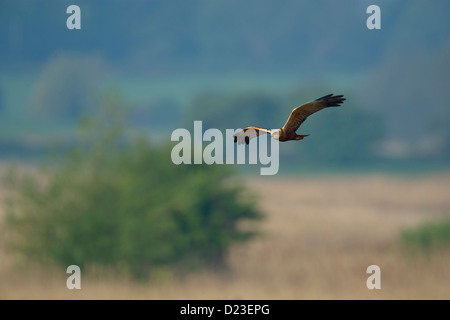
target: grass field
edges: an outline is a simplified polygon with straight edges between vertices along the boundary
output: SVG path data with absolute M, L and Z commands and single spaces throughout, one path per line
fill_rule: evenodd
M 65 270 L 55 269 L 44 271 L 18 264 L 1 248 L 0 253 L 0 299 L 450 299 L 450 251 L 444 251 L 428 255 L 413 253 L 404 250 L 399 243 L 400 231 L 423 222 L 450 216 L 450 200 L 448 193 L 450 182 L 450 173 L 435 174 L 417 175 L 411 177 L 379 174 L 341 175 L 314 177 L 248 177 L 246 182 L 260 197 L 260 205 L 267 217 L 260 224 L 261 235 L 249 243 L 233 249 L 229 257 L 230 269 L 225 272 L 204 272 L 190 275 L 181 279 L 168 276 L 156 282 L 137 284 L 123 278 L 82 274 L 82 290 L 67 290 Z M 381 290 L 370 290 L 366 288 L 367 266 L 376 264 L 381 268 Z M 0 196 L 6 190 L 0 190 Z

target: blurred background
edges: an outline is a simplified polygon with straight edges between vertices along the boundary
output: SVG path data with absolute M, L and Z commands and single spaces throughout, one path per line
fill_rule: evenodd
M 248 299 L 351 298 L 450 298 L 450 202 L 448 198 L 450 147 L 449 104 L 446 97 L 450 86 L 450 2 L 442 0 L 379 1 L 208 1 L 204 0 L 62 1 L 3 0 L 0 4 L 0 196 L 0 224 L 3 244 L 0 249 L 0 298 L 186 298 Z M 170 159 L 170 134 L 179 127 L 193 131 L 193 120 L 203 120 L 203 128 L 281 127 L 294 107 L 330 93 L 346 95 L 347 100 L 341 108 L 321 111 L 302 125 L 300 133 L 312 135 L 299 143 L 280 144 L 280 174 L 272 177 L 259 177 L 259 166 L 174 166 Z M 65 266 L 79 264 L 87 275 L 79 292 L 65 288 Z M 375 263 L 382 269 L 382 290 L 367 290 L 365 269 Z M 66 8 L 74 3 L 81 8 L 81 30 L 68 30 Z M 368 30 L 366 7 L 374 4 L 381 8 L 381 30 Z

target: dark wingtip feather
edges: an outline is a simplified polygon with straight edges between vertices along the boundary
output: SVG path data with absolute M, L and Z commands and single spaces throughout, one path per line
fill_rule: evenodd
M 327 95 L 322 97 L 315 100 L 318 101 L 323 102 L 326 106 L 327 107 L 336 107 L 341 105 L 346 99 L 345 97 L 344 99 L 344 95 L 337 95 L 329 94 Z
M 334 95 L 332 93 L 327 95 L 326 95 L 315 100 L 317 101 L 325 99 L 330 97 Z

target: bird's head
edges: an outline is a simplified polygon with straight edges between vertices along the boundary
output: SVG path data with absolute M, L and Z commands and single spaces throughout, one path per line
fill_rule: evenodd
M 281 133 L 281 129 L 273 129 L 275 130 L 271 130 L 271 137 L 276 140 L 280 140 L 279 139 Z

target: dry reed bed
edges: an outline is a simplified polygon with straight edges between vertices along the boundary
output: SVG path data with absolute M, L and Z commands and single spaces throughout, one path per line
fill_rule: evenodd
M 259 177 L 247 178 L 246 183 L 260 198 L 259 204 L 267 215 L 260 225 L 261 235 L 248 244 L 233 249 L 229 258 L 230 270 L 224 273 L 204 272 L 190 275 L 182 279 L 168 278 L 155 283 L 137 284 L 125 279 L 100 279 L 87 275 L 82 277 L 82 290 L 69 291 L 65 285 L 65 270 L 35 271 L 11 263 L 10 257 L 0 250 L 0 299 L 7 299 L 450 299 L 450 252 L 444 252 L 428 256 L 411 255 L 402 250 L 398 244 L 398 238 L 402 229 L 427 221 L 450 215 L 450 198 L 448 194 L 450 183 L 450 174 L 440 174 L 409 177 L 374 175 L 281 178 L 277 177 Z M 366 268 L 373 263 L 381 267 L 381 290 L 368 290 L 366 286 Z

